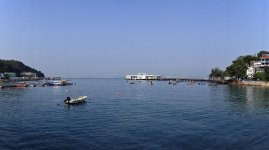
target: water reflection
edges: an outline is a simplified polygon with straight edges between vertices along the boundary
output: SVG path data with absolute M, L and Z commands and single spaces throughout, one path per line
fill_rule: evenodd
M 225 91 L 226 93 L 227 91 L 225 100 L 226 100 L 232 103 L 233 105 L 234 106 L 242 108 L 247 107 L 254 107 L 265 108 L 269 108 L 269 99 L 268 101 L 269 93 L 269 89 L 267 88 L 262 87 L 246 86 L 227 86 L 227 87 Z

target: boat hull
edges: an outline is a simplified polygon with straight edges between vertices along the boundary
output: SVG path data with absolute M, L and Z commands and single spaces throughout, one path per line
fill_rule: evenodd
M 87 96 L 80 96 L 76 98 L 72 98 L 68 97 L 65 101 L 66 104 L 77 104 L 85 102 L 87 98 Z

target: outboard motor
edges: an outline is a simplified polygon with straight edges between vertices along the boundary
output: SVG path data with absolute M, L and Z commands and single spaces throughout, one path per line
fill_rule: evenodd
M 66 102 L 69 104 L 71 99 L 70 97 L 67 97 L 65 101 Z

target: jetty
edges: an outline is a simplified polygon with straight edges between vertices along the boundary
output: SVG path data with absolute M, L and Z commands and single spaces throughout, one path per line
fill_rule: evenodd
M 202 82 L 213 83 L 224 84 L 228 84 L 228 82 L 224 80 L 217 80 L 209 78 L 200 78 L 184 77 L 168 77 L 157 75 L 149 75 L 145 73 L 139 73 L 136 75 L 126 75 L 125 79 L 128 80 L 147 80 L 152 81 L 150 80 L 161 81 L 169 81 L 186 82 Z

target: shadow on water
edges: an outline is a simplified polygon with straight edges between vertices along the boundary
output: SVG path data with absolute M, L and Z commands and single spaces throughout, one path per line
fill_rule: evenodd
M 86 107 L 82 105 L 85 105 L 89 102 L 86 101 L 81 103 L 75 104 L 64 104 L 66 103 L 63 104 L 66 109 L 68 110 L 72 110 L 73 107 Z M 60 106 L 60 104 L 58 104 L 56 105 Z

